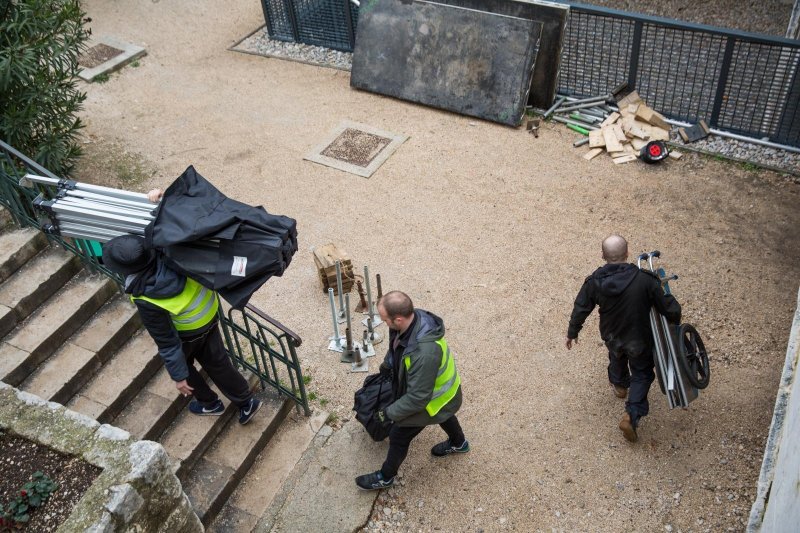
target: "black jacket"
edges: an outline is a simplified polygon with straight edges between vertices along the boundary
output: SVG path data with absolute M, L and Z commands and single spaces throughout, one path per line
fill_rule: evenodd
M 182 347 L 182 339 L 197 336 L 216 326 L 216 319 L 200 329 L 179 334 L 172 322 L 169 312 L 147 301 L 134 299 L 136 305 L 144 326 L 157 345 L 159 353 L 171 378 L 177 382 L 188 378 L 189 373 Z M 183 292 L 187 277 L 174 271 L 158 257 L 145 271 L 126 277 L 125 292 L 133 296 L 145 296 L 151 298 L 168 298 Z
M 611 263 L 599 268 L 586 279 L 575 301 L 567 335 L 571 339 L 577 338 L 587 316 L 591 313 L 595 306 L 599 306 L 601 336 L 610 350 L 616 352 L 624 351 L 630 354 L 638 354 L 651 347 L 653 343 L 648 313 L 653 306 L 672 323 L 680 323 L 681 307 L 672 295 L 665 295 L 657 276 L 649 272 L 640 270 L 637 266 L 629 263 Z

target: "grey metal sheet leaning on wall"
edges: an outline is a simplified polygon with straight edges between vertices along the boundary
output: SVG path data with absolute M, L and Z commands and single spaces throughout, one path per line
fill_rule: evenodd
M 353 58 L 351 81 L 353 87 L 428 105 L 513 126 L 519 125 L 524 112 L 542 24 L 530 20 L 424 1 L 372 0 L 362 2 L 359 17 L 359 26 Z
M 542 109 L 548 109 L 554 101 L 557 89 L 562 46 L 569 13 L 569 5 L 537 0 L 436 0 L 440 3 L 533 20 L 542 23 L 541 35 L 527 104 Z

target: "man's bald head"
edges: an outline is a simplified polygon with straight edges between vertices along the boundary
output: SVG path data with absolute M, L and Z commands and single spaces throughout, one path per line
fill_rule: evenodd
M 379 300 L 378 305 L 384 309 L 389 318 L 393 319 L 397 317 L 409 317 L 414 314 L 414 307 L 412 301 L 408 295 L 400 291 L 392 291 L 387 293 Z
M 628 245 L 626 240 L 621 235 L 614 234 L 607 237 L 602 243 L 602 250 L 603 258 L 609 263 L 621 263 L 626 261 L 628 257 Z

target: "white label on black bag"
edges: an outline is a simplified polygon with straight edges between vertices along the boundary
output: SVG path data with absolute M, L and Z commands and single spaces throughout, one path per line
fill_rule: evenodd
M 233 260 L 233 264 L 231 270 L 231 276 L 245 277 L 246 273 L 247 257 L 234 256 Z

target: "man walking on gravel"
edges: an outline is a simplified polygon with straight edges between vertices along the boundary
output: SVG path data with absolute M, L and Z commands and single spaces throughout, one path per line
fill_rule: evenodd
M 196 281 L 173 270 L 163 262 L 158 254 L 145 248 L 144 238 L 133 235 L 122 235 L 111 240 L 103 245 L 103 261 L 108 268 L 124 277 L 124 290 L 136 306 L 145 328 L 156 343 L 166 368 L 178 391 L 184 396 L 195 396 L 189 404 L 189 411 L 196 415 L 219 416 L 225 411 L 223 403 L 194 366 L 194 361 L 198 362 L 222 393 L 239 408 L 239 424 L 247 424 L 261 407 L 261 401 L 254 397 L 247 381 L 232 364 L 223 344 L 217 318 L 219 306 L 219 296 Z M 147 194 L 151 201 L 157 202 L 162 192 L 158 188 Z
M 595 307 L 599 306 L 600 319 L 599 330 L 609 352 L 608 377 L 616 396 L 622 398 L 628 396 L 625 406 L 626 413 L 619 422 L 619 427 L 627 441 L 634 442 L 638 439 L 637 428 L 640 418 L 649 413 L 648 392 L 654 378 L 653 340 L 648 314 L 653 306 L 672 323 L 680 323 L 681 307 L 673 296 L 664 294 L 659 280 L 654 274 L 641 270 L 635 265 L 628 262 L 628 245 L 626 240 L 618 235 L 611 235 L 602 242 L 602 256 L 606 263 L 586 278 L 575 301 L 565 341 L 566 347 L 569 351 L 576 342 L 585 320 Z
M 361 490 L 376 490 L 391 487 L 400 466 L 406 457 L 411 441 L 429 425 L 439 424 L 449 438 L 430 449 L 433 456 L 440 457 L 469 451 L 469 444 L 455 415 L 462 403 L 460 380 L 450 348 L 444 338 L 445 330 L 443 320 L 432 313 L 414 307 L 410 297 L 399 291 L 392 291 L 383 296 L 378 303 L 379 314 L 390 330 L 389 348 L 380 369 L 381 374 L 392 377 L 393 404 L 375 414 L 380 424 L 391 425 L 387 457 L 380 470 L 357 477 L 356 484 Z

